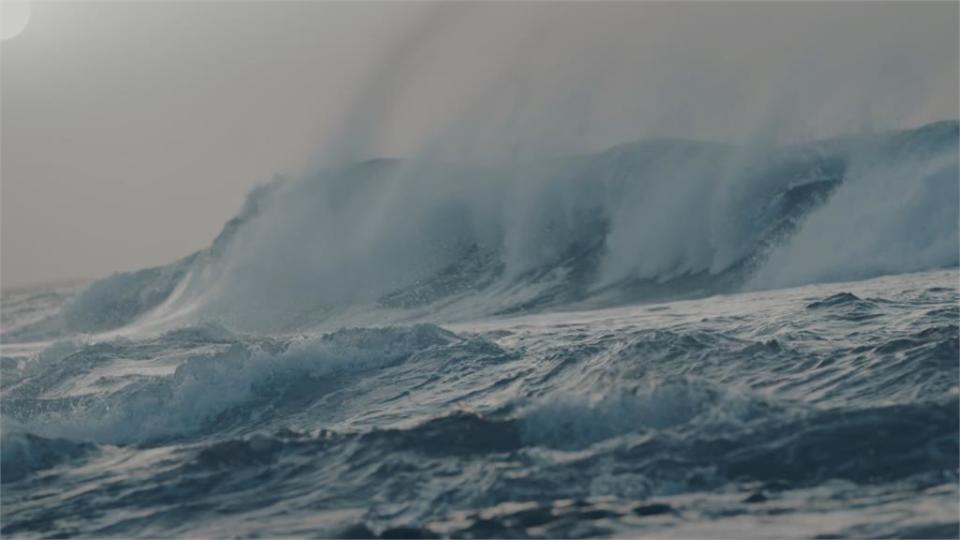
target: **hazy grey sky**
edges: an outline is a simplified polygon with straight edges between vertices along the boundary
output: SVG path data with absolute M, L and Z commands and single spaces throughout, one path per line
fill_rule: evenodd
M 2 177 L 2 286 L 87 277 L 165 263 L 205 246 L 239 208 L 249 188 L 278 174 L 296 175 L 322 161 L 382 154 L 405 155 L 430 149 L 467 154 L 514 144 L 559 149 L 594 148 L 645 136 L 678 136 L 738 140 L 762 137 L 786 140 L 874 128 L 906 127 L 958 115 L 958 3 L 771 3 L 463 4 L 407 3 L 135 2 L 84 2 L 33 2 L 29 24 L 19 36 L 0 44 L 0 173 Z

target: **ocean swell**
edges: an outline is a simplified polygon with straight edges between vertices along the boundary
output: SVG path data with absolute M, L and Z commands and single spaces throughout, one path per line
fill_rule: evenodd
M 416 321 L 446 322 L 499 314 L 702 296 L 721 292 L 850 279 L 958 265 L 957 122 L 951 120 L 910 130 L 762 148 L 682 141 L 653 141 L 628 144 L 595 154 L 559 158 L 466 165 L 422 160 L 376 160 L 325 170 L 301 179 L 271 184 L 254 191 L 240 215 L 229 223 L 210 248 L 165 267 L 115 275 L 93 284 L 68 303 L 55 325 L 49 321 L 4 336 L 9 340 L 29 339 L 52 332 L 97 332 L 143 322 L 164 328 L 213 319 L 236 331 L 273 331 L 322 326 Z M 837 245 L 823 250 L 824 240 Z

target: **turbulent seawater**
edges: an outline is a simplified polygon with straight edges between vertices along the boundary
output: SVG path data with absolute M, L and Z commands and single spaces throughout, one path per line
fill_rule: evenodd
M 1 533 L 5 536 L 78 536 L 597 537 L 958 537 L 960 421 L 957 122 L 944 122 L 913 130 L 758 150 L 680 141 L 640 142 L 593 155 L 507 165 L 370 161 L 259 189 L 209 248 L 167 266 L 116 275 L 94 283 L 3 292 Z

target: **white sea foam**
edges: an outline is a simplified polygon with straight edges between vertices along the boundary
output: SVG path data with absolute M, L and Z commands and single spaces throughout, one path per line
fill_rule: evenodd
M 234 329 L 258 331 L 336 324 L 365 324 L 418 319 L 439 322 L 504 312 L 562 307 L 596 297 L 615 301 L 682 296 L 850 279 L 958 265 L 957 122 L 943 122 L 912 130 L 763 149 L 678 141 L 637 143 L 586 156 L 459 165 L 425 160 L 382 160 L 343 166 L 255 191 L 239 218 L 230 222 L 212 248 L 166 267 L 118 275 L 92 285 L 64 309 L 64 323 L 70 331 L 101 331 L 134 323 L 160 329 L 212 319 Z

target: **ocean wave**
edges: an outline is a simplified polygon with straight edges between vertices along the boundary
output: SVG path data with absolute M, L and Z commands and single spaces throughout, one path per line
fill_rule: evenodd
M 2 440 L 2 449 L 0 449 L 0 477 L 4 483 L 21 481 L 36 472 L 49 469 L 95 453 L 97 449 L 96 445 L 86 442 L 78 442 L 60 438 L 46 438 L 5 425 Z
M 701 435 L 722 431 L 728 433 L 744 428 L 750 422 L 758 418 L 768 419 L 785 414 L 788 408 L 757 396 L 733 395 L 709 383 L 685 379 L 676 379 L 651 383 L 630 389 L 612 389 L 594 400 L 582 397 L 559 397 L 533 406 L 523 418 L 523 431 L 526 441 L 559 449 L 582 449 L 595 443 L 627 434 L 676 429 L 696 430 Z
M 236 428 L 255 429 L 257 420 L 292 401 L 321 397 L 336 381 L 362 372 L 379 369 L 424 356 L 455 355 L 457 350 L 486 353 L 497 352 L 498 348 L 477 338 L 462 337 L 434 325 L 423 324 L 410 327 L 347 329 L 317 336 L 281 340 L 269 338 L 222 342 L 229 335 L 216 328 L 184 329 L 167 333 L 154 346 L 106 342 L 84 346 L 69 342 L 57 343 L 41 353 L 31 366 L 33 376 L 7 390 L 4 399 L 5 414 L 16 416 L 35 433 L 115 444 L 154 442 Z M 63 395 L 63 383 L 86 378 L 93 369 L 104 366 L 108 374 L 113 361 L 122 360 L 141 346 L 166 350 L 189 347 L 170 375 L 134 377 L 124 384 L 94 393 Z M 194 352 L 198 335 L 208 340 L 200 352 Z
M 115 275 L 92 285 L 67 304 L 58 320 L 60 332 L 97 332 L 147 321 L 175 326 L 213 319 L 233 330 L 262 331 L 422 320 L 440 322 L 500 314 L 699 296 L 748 288 L 765 288 L 848 279 L 958 265 L 957 122 L 951 120 L 909 130 L 762 149 L 681 141 L 657 141 L 629 144 L 599 153 L 552 160 L 467 166 L 419 160 L 377 160 L 326 170 L 296 181 L 278 182 L 256 190 L 210 248 L 167 266 Z M 21 339 L 36 334 L 20 328 L 5 339 Z M 824 250 L 822 240 L 837 244 Z
M 953 530 L 960 435 L 956 361 L 960 343 L 954 270 L 847 283 L 741 294 L 661 304 L 485 320 L 443 328 L 429 324 L 286 334 L 240 333 L 212 320 L 135 336 L 78 336 L 4 364 L 3 426 L 20 426 L 3 444 L 23 446 L 19 454 L 4 447 L 3 534 L 126 536 L 214 535 L 226 529 L 253 535 L 376 536 L 626 536 L 750 519 L 821 519 L 824 510 L 858 508 L 857 518 L 816 529 L 846 534 Z M 872 518 L 878 511 L 917 518 L 883 524 Z M 848 318 L 862 309 L 875 318 Z
M 265 490 L 273 486 L 295 494 L 321 481 L 333 491 L 325 495 L 348 505 L 388 496 L 411 502 L 397 505 L 414 513 L 415 500 L 426 506 L 415 511 L 438 521 L 451 518 L 451 509 L 487 509 L 474 513 L 494 517 L 496 505 L 523 503 L 529 507 L 558 506 L 543 523 L 562 518 L 561 507 L 580 512 L 605 509 L 609 512 L 566 517 L 591 520 L 633 514 L 640 517 L 675 514 L 678 510 L 657 501 L 684 493 L 728 489 L 730 485 L 747 486 L 737 500 L 747 504 L 761 503 L 781 492 L 804 489 L 831 482 L 854 487 L 909 481 L 926 487 L 947 481 L 957 468 L 956 401 L 883 407 L 816 410 L 789 418 L 759 415 L 745 420 L 750 429 L 678 432 L 669 427 L 643 433 L 627 430 L 586 447 L 553 444 L 555 439 L 533 440 L 526 424 L 542 420 L 535 414 L 501 418 L 460 411 L 401 428 L 375 429 L 361 433 L 321 430 L 307 433 L 286 430 L 222 439 L 182 451 L 190 455 L 174 475 L 164 475 L 165 481 L 185 487 L 203 479 L 216 479 L 223 494 L 249 489 L 246 479 L 256 478 Z M 386 529 L 382 523 L 397 523 L 393 514 L 373 518 L 372 530 Z M 156 497 L 166 497 L 171 489 L 156 488 Z

